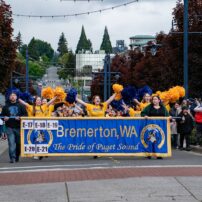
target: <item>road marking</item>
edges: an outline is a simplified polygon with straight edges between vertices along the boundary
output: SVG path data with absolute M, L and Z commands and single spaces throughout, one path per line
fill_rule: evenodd
M 79 166 L 77 167 L 92 166 L 98 166 L 109 165 L 108 163 L 105 163 L 101 164 L 74 164 L 70 165 L 72 164 L 65 165 L 61 164 L 55 165 L 39 166 L 32 166 L 16 167 L 4 167 L 0 168 L 0 170 L 5 170 L 5 169 L 9 170 L 16 169 L 28 169 L 32 168 L 30 169 L 37 168 L 48 168 L 63 167 L 72 167 Z
M 202 168 L 202 165 L 160 165 L 142 166 L 110 166 L 112 167 L 106 166 L 102 166 L 105 164 L 87 164 L 87 166 L 92 165 L 90 166 L 94 165 L 95 167 L 81 167 L 84 165 L 79 165 L 80 168 L 69 168 L 67 167 L 72 167 L 77 165 L 57 165 L 58 166 L 57 167 L 61 166 L 61 168 L 56 168 L 52 168 L 53 166 L 38 166 L 20 167 L 16 167 L 19 168 L 26 168 L 19 170 L 21 169 L 13 170 L 17 168 L 15 167 L 8 167 L 7 171 L 6 168 L 1 168 L 0 174 L 6 173 L 10 173 L 33 172 L 37 172 L 56 171 L 70 171 L 87 170 L 106 169 L 115 169 L 134 168 L 173 168 Z M 96 165 L 103 165 L 101 166 L 95 166 Z M 31 168 L 32 169 L 27 169 L 27 168 Z M 104 165 L 108 165 L 110 164 L 106 164 Z M 54 167 L 56 167 L 56 165 L 55 164 Z

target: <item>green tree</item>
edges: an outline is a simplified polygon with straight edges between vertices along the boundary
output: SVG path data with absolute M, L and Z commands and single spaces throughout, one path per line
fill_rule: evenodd
M 89 49 L 92 53 L 93 51 L 92 43 L 90 39 L 88 39 Z
M 29 61 L 29 74 L 30 76 L 34 76 L 38 78 L 41 78 L 45 73 L 45 68 L 38 63 L 37 62 Z
M 37 60 L 38 60 L 44 55 L 48 57 L 50 61 L 53 57 L 54 53 L 54 51 L 50 44 L 41 40 L 37 39 L 36 39 L 33 37 L 28 45 L 28 49 L 29 55 L 32 59 Z
M 12 39 L 13 30 L 12 26 L 12 22 L 13 22 L 11 9 L 10 5 L 6 4 L 4 0 L 0 0 L 0 92 L 4 92 L 7 87 L 9 83 L 10 77 L 14 69 L 16 53 L 16 43 Z
M 88 39 L 87 38 L 85 32 L 84 26 L 82 26 L 81 34 L 80 37 L 79 41 L 77 45 L 76 53 L 78 53 L 80 51 L 87 51 L 85 50 L 90 51 L 92 50 L 92 44 L 90 40 Z
M 59 39 L 58 46 L 57 52 L 58 51 L 59 52 L 59 56 L 61 56 L 65 54 L 66 53 L 68 53 L 68 48 L 67 44 L 68 46 L 67 41 L 65 37 L 64 33 L 62 33 Z
M 105 52 L 109 54 L 110 53 L 112 53 L 112 47 L 110 39 L 108 32 L 108 30 L 106 26 L 105 28 L 103 38 L 102 45 L 101 43 L 100 50 L 105 50 Z
M 22 47 L 23 44 L 22 39 L 21 33 L 19 32 L 15 39 L 17 46 L 18 51 L 20 51 Z
M 26 51 L 28 47 L 27 44 L 23 44 L 20 49 L 20 52 L 23 57 L 26 58 Z
M 71 52 L 67 53 L 66 53 L 61 57 L 59 59 L 59 65 L 60 63 L 62 67 L 58 70 L 58 74 L 60 79 L 69 79 L 70 77 L 74 77 L 75 75 L 76 66 L 75 61 L 75 55 Z

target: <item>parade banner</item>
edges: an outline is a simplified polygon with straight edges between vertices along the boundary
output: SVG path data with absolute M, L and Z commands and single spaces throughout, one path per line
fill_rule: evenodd
M 162 118 L 131 118 L 127 117 L 113 118 L 90 118 L 87 117 L 83 118 L 45 118 L 22 118 L 21 125 L 21 151 L 22 157 L 39 156 L 119 156 L 147 156 L 149 155 L 161 157 L 167 157 L 171 156 L 171 147 L 170 126 L 169 119 L 164 117 Z

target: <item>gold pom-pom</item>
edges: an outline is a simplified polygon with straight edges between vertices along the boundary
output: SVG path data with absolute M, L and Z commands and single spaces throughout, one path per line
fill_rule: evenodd
M 117 93 L 114 99 L 116 100 L 120 100 L 122 97 L 121 93 Z
M 65 90 L 61 87 L 56 87 L 54 90 L 54 96 L 57 96 L 57 98 L 55 102 L 57 103 L 58 102 L 63 102 L 65 100 L 66 94 L 64 91 Z
M 180 86 L 177 86 L 174 88 L 178 91 L 181 98 L 185 96 L 185 88 Z
M 160 95 L 162 92 L 161 91 L 157 91 L 155 94 L 158 96 L 160 96 Z
M 46 99 L 52 99 L 54 96 L 54 92 L 52 88 L 50 87 L 45 87 L 47 88 L 43 88 L 41 94 L 42 97 Z
M 169 102 L 170 97 L 169 96 L 168 91 L 163 91 L 165 92 L 162 92 L 159 96 L 162 101 L 164 104 Z
M 169 104 L 168 104 L 166 105 L 165 106 L 166 109 L 169 113 L 171 109 L 171 108 Z
M 170 103 L 175 103 L 178 99 L 179 101 L 180 96 L 179 91 L 174 87 L 172 88 L 168 90 L 170 91 L 168 91 Z
M 150 96 L 152 97 L 159 96 L 158 94 L 154 93 Z
M 123 86 L 118 84 L 114 84 L 112 87 L 114 92 L 116 93 L 120 93 L 123 89 Z

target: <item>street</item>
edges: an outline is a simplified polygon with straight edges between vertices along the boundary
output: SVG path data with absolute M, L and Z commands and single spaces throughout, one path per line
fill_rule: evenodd
M 150 160 L 144 157 L 102 157 L 95 159 L 92 157 L 52 157 L 44 158 L 41 160 L 36 160 L 32 158 L 20 158 L 20 162 L 13 164 L 9 163 L 8 151 L 6 151 L 1 155 L 0 162 L 0 172 L 13 172 L 17 171 L 20 172 L 28 171 L 55 170 L 62 169 L 66 170 L 71 169 L 86 169 L 91 168 L 89 169 L 98 168 L 121 168 L 130 167 L 134 168 L 143 167 L 202 167 L 202 154 L 190 151 L 190 152 L 185 151 L 173 150 L 172 152 L 173 154 L 171 158 L 157 159 L 154 158 Z
M 61 86 L 61 82 L 58 77 L 57 71 L 57 67 L 53 66 L 52 66 L 48 68 L 46 73 L 43 77 L 42 79 L 43 81 L 46 85 L 47 86 L 55 87 L 57 86 Z
M 38 201 L 49 202 L 89 202 L 130 201 L 128 202 L 140 201 L 144 202 L 149 201 L 178 201 L 197 202 L 202 201 L 202 196 L 201 192 L 202 188 L 202 154 L 193 152 L 174 150 L 172 158 L 165 158 L 160 160 L 154 159 L 149 160 L 143 157 L 103 157 L 95 159 L 92 157 L 50 157 L 39 160 L 35 160 L 32 158 L 21 158 L 19 163 L 11 164 L 8 161 L 8 152 L 6 148 L 6 142 L 1 143 L 1 150 L 4 146 L 4 150 L 0 157 L 0 184 L 1 188 L 0 195 L 0 201 L 5 202 L 20 202 L 29 201 L 34 202 Z

